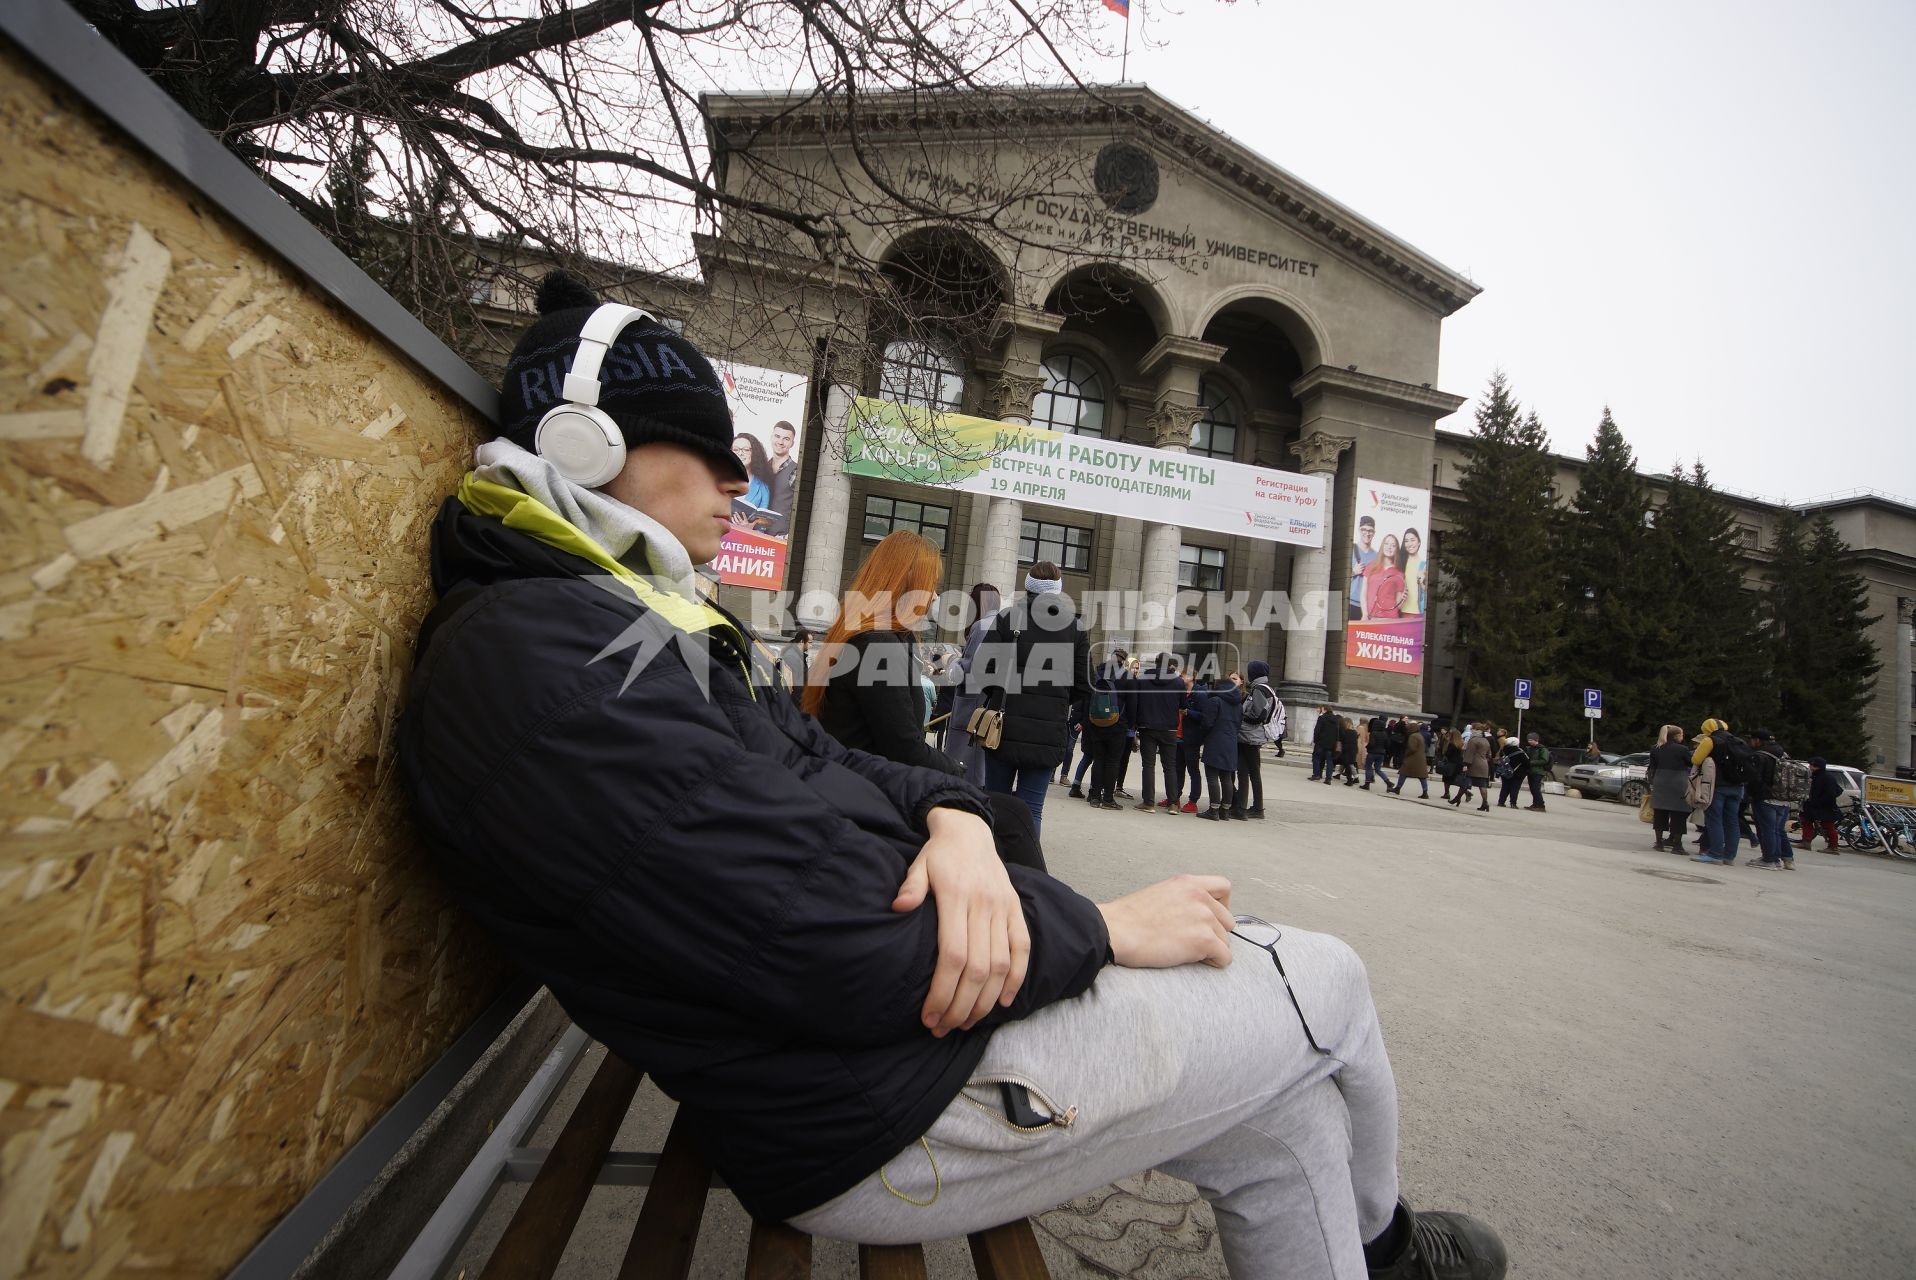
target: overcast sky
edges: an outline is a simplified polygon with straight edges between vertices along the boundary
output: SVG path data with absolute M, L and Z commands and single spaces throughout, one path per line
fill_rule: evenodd
M 1796 500 L 1865 485 L 1916 498 L 1916 412 L 1912 412 L 1916 292 L 1916 2 L 1851 0 L 1561 4 L 1358 0 L 1329 4 L 1135 0 L 1128 79 L 1153 89 L 1479 284 L 1486 292 L 1444 323 L 1440 387 L 1474 400 L 1440 425 L 1467 430 L 1475 398 L 1496 366 L 1543 419 L 1559 452 L 1582 453 L 1607 402 L 1647 470 L 1700 456 L 1721 486 Z M 1117 59 L 1098 78 L 1118 79 Z

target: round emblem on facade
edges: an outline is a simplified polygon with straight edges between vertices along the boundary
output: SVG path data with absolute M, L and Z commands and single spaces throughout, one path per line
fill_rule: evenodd
M 1140 214 L 1151 208 L 1158 196 L 1159 174 L 1157 163 L 1150 153 L 1137 145 L 1126 142 L 1112 142 L 1101 148 L 1096 157 L 1093 177 L 1097 192 L 1108 208 L 1122 214 Z

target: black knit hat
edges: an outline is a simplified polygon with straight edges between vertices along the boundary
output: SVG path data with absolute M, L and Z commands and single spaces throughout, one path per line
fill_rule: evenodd
M 677 442 L 723 462 L 741 478 L 749 478 L 732 450 L 734 430 L 724 388 L 710 362 L 692 343 L 658 323 L 640 320 L 626 326 L 607 351 L 599 371 L 600 393 L 598 405 L 619 427 L 628 446 L 657 441 Z M 508 360 L 501 380 L 500 433 L 525 449 L 533 450 L 536 427 L 546 412 L 564 401 L 562 386 L 578 347 L 579 333 L 600 302 L 586 283 L 568 272 L 555 271 L 542 280 L 536 299 L 539 318 L 528 327 Z

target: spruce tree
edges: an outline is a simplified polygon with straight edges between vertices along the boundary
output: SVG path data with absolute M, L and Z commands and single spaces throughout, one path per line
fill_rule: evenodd
M 1797 756 L 1820 754 L 1835 762 L 1867 767 L 1864 716 L 1881 663 L 1868 630 L 1880 619 L 1868 613 L 1867 585 L 1862 576 L 1845 568 L 1850 550 L 1825 514 L 1806 525 L 1792 512 L 1778 526 L 1767 612 L 1777 676 L 1775 728 L 1785 745 Z
M 1573 697 L 1588 686 L 1604 690 L 1605 715 L 1596 736 L 1619 753 L 1646 748 L 1666 719 L 1673 690 L 1665 668 L 1645 656 L 1665 652 L 1668 641 L 1669 586 L 1664 564 L 1652 552 L 1655 534 L 1646 521 L 1650 501 L 1633 452 L 1607 406 L 1589 447 L 1576 499 L 1560 514 L 1557 558 L 1564 616 L 1560 668 Z M 1573 718 L 1580 714 L 1580 700 L 1544 720 L 1550 732 L 1584 734 L 1587 728 Z
M 1737 549 L 1734 507 L 1710 486 L 1705 466 L 1697 460 L 1686 473 L 1681 466 L 1674 469 L 1665 503 L 1657 518 L 1654 552 L 1668 569 L 1668 631 L 1665 652 L 1644 654 L 1645 662 L 1661 662 L 1667 674 L 1666 709 L 1672 720 L 1694 733 L 1704 718 L 1726 719 L 1739 733 L 1753 729 L 1771 708 L 1771 652 L 1759 626 L 1758 596 L 1744 585 L 1745 565 Z
M 1474 432 L 1464 444 L 1465 462 L 1458 483 L 1464 499 L 1458 523 L 1446 536 L 1438 561 L 1449 582 L 1445 594 L 1458 605 L 1459 673 L 1465 690 L 1458 709 L 1459 718 L 1509 720 L 1509 695 L 1516 677 L 1535 680 L 1540 699 L 1555 698 L 1554 663 L 1560 608 L 1552 558 L 1554 468 L 1541 422 L 1533 412 L 1523 416 L 1501 369 L 1494 374 L 1476 411 Z

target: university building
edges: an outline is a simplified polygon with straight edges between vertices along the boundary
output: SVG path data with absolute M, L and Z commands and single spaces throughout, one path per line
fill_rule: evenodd
M 1142 86 L 1119 86 L 1088 95 L 1034 91 L 1012 106 L 955 99 L 867 99 L 856 134 L 810 98 L 748 93 L 706 99 L 706 133 L 728 192 L 810 202 L 848 230 L 853 254 L 893 274 L 893 305 L 861 295 L 793 233 L 734 213 L 723 236 L 697 242 L 703 286 L 661 281 L 631 289 L 631 299 L 670 314 L 713 356 L 811 378 L 785 580 L 808 624 L 844 589 L 870 546 L 893 528 L 917 530 L 945 549 L 948 589 L 989 581 L 1010 594 L 1036 559 L 1058 561 L 1071 594 L 1128 593 L 1190 605 L 1186 619 L 1094 616 L 1094 638 L 1132 649 L 1266 659 L 1288 703 L 1449 716 L 1459 703 L 1454 619 L 1432 598 L 1420 673 L 1347 664 L 1341 612 L 1349 599 L 1359 480 L 1428 491 L 1429 533 L 1440 539 L 1457 511 L 1461 423 L 1440 429 L 1467 397 L 1436 385 L 1442 322 L 1481 292 L 1475 283 Z M 1308 546 L 1128 515 L 1099 502 L 1062 503 L 1042 484 L 991 494 L 919 484 L 848 465 L 847 434 L 861 396 L 957 414 L 1309 479 L 1325 496 L 1322 545 Z M 1868 726 L 1872 773 L 1907 769 L 1911 760 L 1911 614 L 1916 595 L 1916 509 L 1895 499 L 1863 493 L 1796 509 L 1830 514 L 1869 581 L 1882 671 Z M 1764 564 L 1778 504 L 1737 499 L 1753 576 Z M 1286 627 L 1201 605 L 1285 592 L 1300 624 Z M 993 209 L 991 226 L 929 216 L 933 208 Z M 1581 459 L 1560 458 L 1558 500 L 1573 498 Z M 744 589 L 726 586 L 727 603 L 750 613 Z

